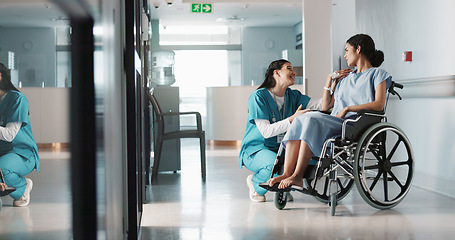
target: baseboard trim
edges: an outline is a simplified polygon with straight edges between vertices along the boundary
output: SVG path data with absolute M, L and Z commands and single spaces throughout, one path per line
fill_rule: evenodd
M 413 185 L 423 189 L 443 195 L 444 195 L 451 198 L 455 198 L 455 189 L 447 186 L 454 186 L 455 182 L 455 180 L 451 179 L 444 178 L 439 176 L 435 176 L 430 174 L 418 171 L 414 171 L 413 181 Z
M 213 146 L 231 146 L 240 147 L 241 143 L 241 141 L 239 140 L 230 141 L 218 140 L 208 140 L 208 145 Z
M 39 150 L 50 150 L 54 151 L 67 150 L 70 148 L 70 143 L 37 143 L 38 149 Z

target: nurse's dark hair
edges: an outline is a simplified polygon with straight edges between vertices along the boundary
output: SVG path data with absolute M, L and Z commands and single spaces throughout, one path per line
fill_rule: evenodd
M 348 43 L 355 48 L 356 50 L 359 45 L 361 48 L 360 53 L 364 55 L 370 62 L 373 67 L 379 67 L 382 63 L 384 60 L 384 54 L 382 51 L 378 50 L 375 48 L 375 44 L 373 40 L 369 35 L 363 34 L 357 34 L 348 39 L 347 42 Z
M 263 82 L 258 88 L 258 89 L 263 88 L 273 88 L 276 84 L 276 82 L 274 78 L 273 79 L 274 71 L 276 70 L 280 70 L 285 63 L 290 63 L 290 62 L 284 59 L 279 59 L 281 60 L 276 60 L 270 63 L 265 73 L 265 78 Z
M 12 90 L 19 91 L 13 84 L 12 85 L 10 71 L 4 64 L 0 63 L 0 71 L 1 75 L 0 88 L 1 90 L 8 91 Z

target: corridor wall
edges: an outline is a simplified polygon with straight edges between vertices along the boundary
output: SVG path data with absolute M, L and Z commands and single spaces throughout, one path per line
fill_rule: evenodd
M 415 157 L 415 166 L 414 185 L 455 198 L 455 188 L 451 187 L 455 182 L 455 150 L 454 146 L 455 126 L 455 81 L 455 60 L 453 56 L 455 52 L 455 29 L 452 25 L 455 21 L 455 2 L 450 0 L 419 1 L 405 0 L 386 0 L 382 1 L 368 0 L 356 0 L 356 32 L 369 34 L 375 40 L 377 49 L 383 50 L 385 54 L 385 62 L 381 67 L 390 72 L 395 81 L 403 83 L 406 87 L 401 91 L 404 98 L 401 102 L 395 99 L 390 102 L 388 110 L 389 122 L 398 124 L 408 136 L 413 146 Z M 402 57 L 403 51 L 413 51 L 413 62 L 403 62 Z

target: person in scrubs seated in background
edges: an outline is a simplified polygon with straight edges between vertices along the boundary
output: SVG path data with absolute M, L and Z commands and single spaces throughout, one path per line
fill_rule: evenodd
M 384 55 L 382 51 L 376 49 L 373 39 L 369 36 L 365 34 L 358 34 L 348 39 L 345 48 L 345 58 L 349 67 L 355 67 L 355 70 L 346 69 L 339 71 L 339 76 L 333 81 L 330 75 L 327 77 L 322 100 L 322 110 L 327 111 L 333 107 L 330 115 L 319 112 L 312 112 L 296 117 L 289 128 L 283 140 L 286 145 L 286 148 L 283 174 L 267 181 L 269 187 L 278 184 L 279 189 L 289 187 L 301 190 L 303 189 L 303 176 L 312 156 L 320 156 L 324 142 L 328 139 L 341 135 L 342 125 L 345 118 L 355 118 L 358 110 L 366 110 L 383 111 L 386 99 L 386 90 L 390 87 L 392 78 L 385 70 L 378 68 L 384 60 Z
M 40 163 L 37 146 L 32 134 L 29 118 L 29 105 L 25 96 L 15 88 L 11 81 L 10 72 L 4 65 L 0 63 L 0 168 L 3 173 L 6 185 L 10 187 L 15 187 L 17 190 L 8 194 L 14 199 L 13 206 L 18 207 L 28 206 L 30 199 L 30 193 L 34 184 L 30 178 L 23 178 L 35 169 L 39 170 Z
M 251 200 L 257 202 L 266 202 L 265 193 L 268 191 L 257 184 L 264 182 L 270 178 L 271 173 L 276 157 L 279 146 L 285 133 L 288 129 L 290 125 L 296 117 L 309 111 L 308 107 L 317 108 L 319 102 L 315 101 L 310 101 L 310 97 L 304 95 L 298 90 L 291 90 L 289 87 L 295 83 L 296 74 L 291 63 L 284 59 L 274 61 L 270 64 L 265 74 L 265 80 L 250 96 L 248 102 L 248 118 L 245 135 L 242 141 L 239 157 L 239 162 L 240 168 L 243 166 L 255 173 L 247 177 L 247 185 L 249 189 L 249 195 Z

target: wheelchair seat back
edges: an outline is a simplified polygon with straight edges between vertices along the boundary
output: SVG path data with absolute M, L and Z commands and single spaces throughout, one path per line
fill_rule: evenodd
M 377 123 L 379 123 L 385 119 L 385 113 L 383 112 L 361 110 L 356 114 L 358 114 L 357 121 L 354 122 L 346 127 L 346 139 L 355 142 L 357 142 L 365 131 L 371 126 Z
M 389 96 L 388 94 L 384 109 L 384 111 L 379 111 L 381 112 L 369 110 L 361 110 L 357 113 L 358 117 L 356 121 L 352 124 L 346 126 L 346 139 L 352 141 L 357 142 L 365 131 L 371 126 L 384 120 L 386 121 L 385 110 L 387 106 Z M 389 94 L 396 95 L 401 101 L 402 97 L 396 92 L 395 88 L 403 89 L 403 85 L 392 81 L 391 85 L 388 89 Z M 385 137 L 380 134 L 373 142 L 380 141 L 380 138 Z

